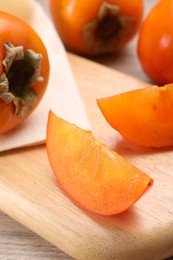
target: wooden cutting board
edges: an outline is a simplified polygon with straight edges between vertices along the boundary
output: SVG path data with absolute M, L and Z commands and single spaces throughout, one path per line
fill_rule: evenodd
M 9 152 L 0 153 L 0 209 L 13 218 L 39 235 L 52 243 L 74 258 L 87 260 L 129 259 L 162 259 L 173 255 L 173 151 L 171 148 L 158 150 L 152 149 L 146 149 L 131 144 L 127 142 L 115 131 L 106 122 L 96 104 L 96 98 L 107 96 L 133 89 L 140 88 L 146 85 L 146 84 L 136 79 L 93 62 L 84 59 L 68 53 L 68 57 L 78 85 L 80 92 L 85 104 L 92 127 L 93 134 L 101 141 L 107 144 L 117 152 L 126 158 L 142 170 L 148 173 L 155 181 L 153 188 L 147 193 L 132 207 L 127 211 L 114 217 L 104 217 L 88 213 L 75 205 L 63 192 L 59 187 L 56 181 L 48 160 L 46 152 L 45 145 L 14 150 Z

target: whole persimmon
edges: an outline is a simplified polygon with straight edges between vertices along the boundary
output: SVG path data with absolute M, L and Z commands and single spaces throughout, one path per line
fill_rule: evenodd
M 55 26 L 62 40 L 67 48 L 77 53 L 85 55 L 98 55 L 117 51 L 130 41 L 136 33 L 142 18 L 143 12 L 143 0 L 107 0 L 109 1 L 101 0 L 90 1 L 82 0 L 50 0 L 50 9 Z
M 145 73 L 158 85 L 164 85 L 173 82 L 173 25 L 172 27 L 173 21 L 173 0 L 164 0 L 160 1 L 153 7 L 144 21 L 139 32 L 138 44 L 137 49 L 139 59 L 142 67 Z
M 42 41 L 36 32 L 26 23 L 13 15 L 0 11 L 0 134 L 8 132 L 23 122 L 35 109 L 41 100 L 45 92 L 48 83 L 49 75 L 49 61 L 47 51 Z

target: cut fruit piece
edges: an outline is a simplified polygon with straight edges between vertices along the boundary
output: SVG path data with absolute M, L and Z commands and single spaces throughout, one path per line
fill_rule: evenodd
M 108 123 L 115 129 L 125 138 L 130 141 L 136 144 L 148 147 L 164 147 L 173 145 L 173 84 L 169 84 L 162 87 L 154 86 L 150 86 L 143 89 L 136 90 L 116 95 L 110 97 L 102 98 L 97 100 L 98 105 Z
M 47 130 L 47 139 L 46 144 L 48 156 L 51 166 L 58 181 L 69 196 L 83 208 L 93 212 L 105 215 L 113 215 L 121 212 L 127 209 L 142 196 L 149 186 L 153 184 L 153 180 L 146 174 L 134 166 L 124 158 L 108 148 L 106 145 L 100 143 L 93 137 L 91 133 L 80 128 L 58 117 L 50 110 L 48 121 Z

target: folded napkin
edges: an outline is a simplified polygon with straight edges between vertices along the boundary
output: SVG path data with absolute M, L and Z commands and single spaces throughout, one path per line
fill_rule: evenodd
M 3 151 L 19 147 L 27 146 L 45 142 L 46 136 L 46 128 L 48 113 L 50 109 L 57 115 L 72 123 L 73 123 L 86 130 L 90 130 L 90 124 L 82 101 L 79 93 L 67 59 L 65 50 L 52 22 L 39 3 L 38 3 L 33 0 L 0 0 L 0 9 L 15 15 L 31 25 L 39 35 L 43 41 L 47 49 L 49 57 L 51 70 L 49 82 L 47 90 L 40 104 L 29 118 L 21 126 L 10 132 L 0 136 L 0 151 Z

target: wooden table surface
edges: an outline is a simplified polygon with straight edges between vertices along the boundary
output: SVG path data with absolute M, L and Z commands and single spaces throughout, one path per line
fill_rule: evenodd
M 0 212 L 0 260 L 39 260 L 43 259 L 47 260 L 68 259 L 72 259 L 59 249 L 49 243 L 15 221 L 6 215 L 2 212 Z M 99 58 L 95 60 L 98 62 L 104 64 L 115 69 L 126 73 L 136 77 L 142 80 L 149 81 L 149 80 L 145 75 L 142 70 L 136 55 L 136 46 L 137 36 L 122 52 L 116 55 L 109 57 Z M 151 8 L 158 0 L 145 0 L 145 16 Z M 43 8 L 47 11 L 47 0 L 37 0 L 42 4 Z

